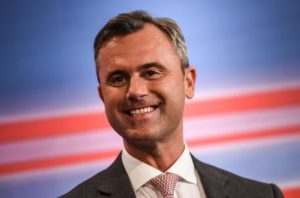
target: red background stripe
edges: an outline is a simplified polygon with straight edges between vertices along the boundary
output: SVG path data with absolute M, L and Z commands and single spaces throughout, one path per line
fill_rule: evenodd
M 4 142 L 21 140 L 62 135 L 67 134 L 80 133 L 89 130 L 96 130 L 110 128 L 104 112 L 98 113 L 91 113 L 59 117 L 37 120 L 21 121 L 13 123 L 4 123 L 0 125 L 0 143 Z M 296 105 L 300 105 L 300 86 L 299 88 L 272 91 L 266 92 L 249 94 L 241 96 L 234 96 L 193 102 L 187 104 L 185 111 L 185 117 L 204 116 L 233 112 L 236 112 L 250 110 L 255 110 Z
M 51 168 L 66 165 L 78 164 L 79 163 L 102 160 L 111 160 L 116 156 L 120 149 L 111 150 L 94 152 L 90 153 L 74 154 L 75 155 L 60 156 L 53 158 L 42 159 L 27 161 L 18 162 L 6 164 L 0 164 L 0 175 L 10 174 L 22 171 L 28 171 L 38 169 Z M 246 133 L 240 133 L 229 135 L 220 136 L 207 138 L 201 138 L 190 140 L 188 141 L 188 145 L 192 148 L 198 146 L 213 144 L 218 144 L 240 141 L 246 141 L 264 138 L 277 137 L 300 134 L 300 126 L 295 126 L 291 127 L 271 129 L 262 131 L 254 131 Z

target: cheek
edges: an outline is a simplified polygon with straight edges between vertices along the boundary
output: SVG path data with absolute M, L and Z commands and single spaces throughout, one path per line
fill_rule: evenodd
M 103 98 L 103 102 L 105 106 L 111 108 L 115 106 L 116 106 L 116 105 L 121 99 L 121 91 L 117 90 L 114 88 L 104 88 L 102 91 Z
M 177 77 L 179 78 L 169 78 L 162 81 L 155 82 L 153 85 L 153 90 L 165 100 L 170 102 L 173 101 L 173 103 L 179 103 L 185 100 L 185 90 L 184 83 L 181 76 L 181 78 Z

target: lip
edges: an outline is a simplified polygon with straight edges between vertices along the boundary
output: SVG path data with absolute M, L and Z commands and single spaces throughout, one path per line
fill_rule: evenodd
M 124 113 L 128 119 L 133 120 L 138 120 L 149 119 L 154 114 L 158 111 L 160 104 L 156 105 L 154 105 L 140 106 L 138 109 L 137 107 L 131 108 L 126 111 L 124 111 Z M 149 112 L 145 112 L 137 114 L 134 115 L 129 112 L 135 110 L 140 109 L 144 109 L 146 108 L 153 108 L 153 110 Z
M 149 106 L 147 107 L 136 109 L 131 110 L 127 113 L 132 116 L 137 116 L 137 115 L 149 113 L 155 110 L 155 107 Z
M 142 101 L 138 101 L 134 102 L 128 101 L 122 104 L 121 103 L 120 110 L 123 112 L 129 115 L 130 115 L 130 111 L 140 109 L 146 108 L 150 107 L 155 109 L 162 104 L 161 103 L 160 101 L 150 101 L 152 102 L 148 101 L 148 102 L 141 100 Z

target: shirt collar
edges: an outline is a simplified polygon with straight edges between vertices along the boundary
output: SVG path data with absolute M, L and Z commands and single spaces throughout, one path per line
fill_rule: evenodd
M 193 161 L 186 145 L 185 144 L 185 148 L 182 154 L 179 158 L 167 171 L 168 172 L 174 173 L 178 175 L 187 182 L 195 184 L 197 184 L 196 172 Z
M 130 179 L 132 185 L 135 192 L 141 187 L 145 184 L 151 179 L 163 173 L 159 170 L 135 158 L 129 154 L 126 150 L 127 149 L 123 149 L 122 152 L 122 161 L 124 165 L 126 171 Z M 180 176 L 185 181 L 190 183 L 197 184 L 197 178 L 196 178 L 194 165 L 190 154 L 188 150 L 186 144 L 183 152 L 179 158 L 166 172 L 169 172 L 174 173 Z

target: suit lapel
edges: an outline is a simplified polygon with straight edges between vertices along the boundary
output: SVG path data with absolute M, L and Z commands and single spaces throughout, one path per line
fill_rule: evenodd
M 99 193 L 103 196 L 114 198 L 124 197 L 125 198 L 134 198 L 135 196 L 130 183 L 130 180 L 129 183 L 122 181 L 122 178 L 117 178 L 119 179 L 112 179 L 111 181 L 107 181 L 107 183 L 102 183 L 102 184 L 98 186 Z
M 193 156 L 192 157 L 193 161 L 196 169 L 200 177 L 201 182 L 205 191 L 207 197 L 210 198 L 223 198 L 228 197 L 225 186 L 228 182 L 228 179 L 219 173 L 216 168 L 213 167 L 203 163 L 199 161 Z
M 135 196 L 130 180 L 126 172 L 121 159 L 121 153 L 117 158 L 107 170 L 105 170 L 105 175 L 104 179 L 99 182 L 98 188 L 99 192 L 102 196 L 103 197 L 120 198 L 118 197 L 130 198 L 134 198 Z
M 104 174 L 100 181 L 98 181 L 98 190 L 102 197 L 106 197 L 115 198 L 119 197 L 130 198 L 135 198 L 135 194 L 132 187 L 130 180 L 126 172 L 121 159 L 121 153 L 109 168 L 104 171 Z M 198 173 L 207 197 L 210 198 L 224 198 L 229 197 L 226 191 L 226 186 L 228 182 L 227 177 L 220 173 L 217 168 L 211 166 L 206 164 L 199 161 L 192 155 L 193 162 Z

